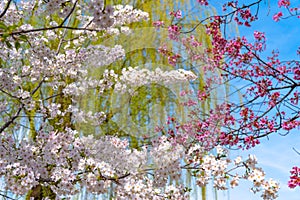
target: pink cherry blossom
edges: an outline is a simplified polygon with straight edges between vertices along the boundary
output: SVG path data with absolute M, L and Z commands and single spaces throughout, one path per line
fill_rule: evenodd
M 276 22 L 278 22 L 283 15 L 283 13 L 281 11 L 273 15 L 273 20 Z

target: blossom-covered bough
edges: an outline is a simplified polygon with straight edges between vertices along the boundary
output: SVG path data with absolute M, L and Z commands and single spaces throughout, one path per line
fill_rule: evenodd
M 30 199 L 55 199 L 68 198 L 79 193 L 83 189 L 90 193 L 101 195 L 105 198 L 122 199 L 190 199 L 190 190 L 196 188 L 185 183 L 182 178 L 188 174 L 194 177 L 198 187 L 204 187 L 212 181 L 215 188 L 222 190 L 228 189 L 238 185 L 241 178 L 253 182 L 252 191 L 261 193 L 262 199 L 276 199 L 279 186 L 273 179 L 266 180 L 264 171 L 258 166 L 255 156 L 250 155 L 246 158 L 239 157 L 230 159 L 227 148 L 250 148 L 259 143 L 258 139 L 280 129 L 290 130 L 298 126 L 299 113 L 293 112 L 287 118 L 279 106 L 286 102 L 292 110 L 296 110 L 299 94 L 295 91 L 299 84 L 299 67 L 297 62 L 283 63 L 278 61 L 275 53 L 267 62 L 258 57 L 265 44 L 264 34 L 256 31 L 254 35 L 256 40 L 253 44 L 242 38 L 226 40 L 221 32 L 221 26 L 228 23 L 233 17 L 237 23 L 247 25 L 256 19 L 256 15 L 252 16 L 250 8 L 259 5 L 260 1 L 241 7 L 234 2 L 228 2 L 224 7 L 231 7 L 234 11 L 222 16 L 209 17 L 194 28 L 204 25 L 211 38 L 210 47 L 204 52 L 200 50 L 202 41 L 197 41 L 197 35 L 188 35 L 180 25 L 182 15 L 180 11 L 171 12 L 172 22 L 168 27 L 169 39 L 182 43 L 192 64 L 207 63 L 203 68 L 204 72 L 211 75 L 204 78 L 204 85 L 197 93 L 197 99 L 183 103 L 189 110 L 189 119 L 183 123 L 170 116 L 166 126 L 157 127 L 155 136 L 146 138 L 138 145 L 132 145 L 135 133 L 130 133 L 131 138 L 117 133 L 93 134 L 111 115 L 99 109 L 102 105 L 81 107 L 81 98 L 90 98 L 91 93 L 100 98 L 106 96 L 112 88 L 121 94 L 125 93 L 134 94 L 135 89 L 148 84 L 157 83 L 164 84 L 193 81 L 198 78 L 193 72 L 182 68 L 168 71 L 158 68 L 152 71 L 134 66 L 124 66 L 121 70 L 105 69 L 111 64 L 121 62 L 127 55 L 121 45 L 103 46 L 101 42 L 115 34 L 130 34 L 130 24 L 150 19 L 148 14 L 129 5 L 114 5 L 108 1 L 97 0 L 85 1 L 81 0 L 19 1 L 5 0 L 0 5 L 0 95 L 0 173 L 3 178 L 4 186 L 0 195 L 6 198 L 14 198 L 14 194 Z M 208 112 L 202 110 L 204 104 L 209 104 L 210 92 L 216 84 L 222 84 L 236 78 L 246 80 L 252 84 L 247 91 L 250 100 L 242 104 L 231 103 L 227 101 L 221 102 Z M 169 65 L 176 65 L 182 57 L 163 46 L 158 51 L 168 57 Z M 267 111 L 256 113 L 253 108 L 261 98 L 267 98 Z M 267 119 L 270 110 L 277 110 L 276 119 Z M 96 130 L 89 135 L 89 129 L 82 129 L 82 123 Z M 160 28 L 167 25 L 160 21 L 153 24 Z M 208 6 L 208 1 L 198 1 L 200 6 Z M 93 74 L 94 69 L 103 69 L 101 74 Z M 191 91 L 183 91 L 181 95 L 189 95 Z M 289 90 L 285 93 L 277 93 L 281 90 Z M 233 114 L 240 113 L 240 118 Z
M 285 135 L 300 126 L 299 116 L 299 89 L 300 83 L 299 70 L 300 68 L 298 60 L 283 61 L 279 59 L 279 54 L 278 50 L 274 50 L 270 56 L 265 59 L 261 54 L 266 48 L 266 38 L 264 32 L 254 31 L 252 39 L 244 37 L 230 37 L 226 34 L 228 25 L 234 22 L 239 26 L 250 27 L 252 22 L 259 20 L 258 15 L 263 1 L 259 0 L 251 2 L 244 3 L 237 1 L 229 1 L 225 2 L 222 8 L 224 14 L 220 15 L 213 15 L 203 19 L 195 26 L 189 30 L 183 30 L 183 27 L 175 23 L 169 26 L 170 31 L 173 36 L 176 31 L 176 36 L 175 40 L 178 41 L 179 35 L 183 35 L 191 33 L 199 27 L 204 26 L 211 37 L 213 45 L 204 52 L 200 52 L 193 44 L 185 45 L 191 59 L 206 60 L 207 65 L 203 67 L 206 73 L 212 72 L 215 73 L 220 70 L 221 79 L 208 77 L 202 90 L 197 93 L 198 100 L 202 101 L 206 99 L 210 99 L 210 95 L 214 87 L 213 83 L 221 84 L 230 83 L 234 86 L 236 84 L 242 84 L 240 91 L 241 101 L 234 100 L 239 95 L 229 95 L 228 99 L 224 99 L 221 106 L 224 111 L 223 117 L 219 118 L 220 115 L 216 115 L 215 110 L 199 115 L 199 111 L 191 113 L 196 120 L 180 126 L 176 129 L 182 129 L 190 134 L 192 130 L 203 133 L 206 129 L 216 126 L 219 130 L 219 135 L 217 138 L 211 137 L 210 131 L 204 136 L 201 135 L 200 140 L 208 142 L 207 137 L 212 141 L 217 141 L 222 145 L 227 145 L 233 147 L 248 149 L 255 146 L 260 143 L 259 139 L 275 133 Z M 289 0 L 278 0 L 278 7 L 282 10 L 272 15 L 275 22 L 292 17 L 299 17 L 298 5 L 292 5 Z M 291 172 L 291 179 L 288 184 L 290 188 L 300 187 L 299 168 L 294 166 Z M 209 1 L 197 1 L 204 6 L 209 6 Z M 193 101 L 189 101 L 186 105 L 193 106 L 197 103 Z M 183 38 L 181 43 L 185 44 L 186 42 Z
M 299 127 L 299 67 L 299 60 L 283 61 L 279 60 L 279 52 L 274 50 L 270 56 L 265 59 L 262 54 L 266 47 L 266 38 L 263 32 L 255 31 L 252 39 L 244 37 L 233 37 L 228 35 L 228 25 L 234 23 L 240 26 L 250 27 L 252 22 L 256 21 L 263 1 L 259 0 L 247 3 L 235 1 L 226 1 L 222 8 L 224 15 L 214 15 L 204 18 L 191 29 L 187 29 L 179 22 L 183 16 L 180 11 L 171 13 L 176 22 L 166 26 L 162 20 L 153 24 L 157 27 L 168 27 L 170 34 L 170 38 L 176 41 L 181 41 L 189 55 L 190 60 L 207 63 L 203 67 L 203 72 L 213 74 L 205 78 L 205 84 L 196 95 L 196 100 L 188 100 L 185 105 L 192 107 L 192 120 L 187 123 L 179 125 L 174 129 L 165 131 L 177 141 L 185 140 L 191 135 L 206 145 L 210 146 L 216 143 L 238 149 L 248 149 L 259 144 L 261 138 L 277 133 L 284 135 Z M 197 101 L 206 102 L 215 98 L 210 96 L 216 87 L 228 83 L 240 91 L 240 95 L 235 95 L 236 91 L 221 100 L 219 105 L 208 112 L 203 112 L 199 107 Z M 204 27 L 212 40 L 212 45 L 203 52 L 199 51 L 197 41 L 188 42 L 186 35 L 192 33 L 198 28 Z M 299 17 L 297 5 L 291 5 L 291 1 L 283 1 L 278 1 L 278 7 L 287 11 L 281 11 L 273 15 L 273 20 L 277 22 L 280 20 L 292 17 Z M 299 167 L 293 167 L 288 185 L 292 188 L 299 186 Z M 204 6 L 208 6 L 210 1 L 197 1 Z M 236 88 L 237 84 L 242 84 L 241 88 Z M 166 48 L 162 53 L 169 51 L 171 50 Z M 189 94 L 190 90 L 183 93 Z M 222 113 L 216 112 L 221 109 Z M 215 132 L 213 134 L 210 128 Z

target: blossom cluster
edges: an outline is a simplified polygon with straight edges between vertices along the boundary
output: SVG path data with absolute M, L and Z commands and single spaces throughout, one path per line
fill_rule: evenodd
M 300 168 L 299 168 L 295 166 L 295 168 L 294 166 L 290 172 L 291 174 L 290 179 L 288 183 L 288 185 L 290 188 L 294 188 L 298 186 L 299 188 L 300 184 Z
M 117 82 L 115 86 L 115 90 L 123 92 L 127 91 L 132 93 L 134 91 L 131 89 L 152 83 L 156 83 L 164 85 L 168 84 L 184 82 L 192 81 L 196 79 L 198 77 L 191 71 L 190 71 L 182 69 L 167 71 L 163 71 L 163 70 L 157 67 L 154 71 L 151 71 L 147 69 L 139 69 L 138 67 L 134 68 L 130 67 L 127 69 L 123 68 L 121 76 L 118 77 Z
M 181 125 L 174 125 L 171 130 L 165 131 L 171 136 L 170 140 L 183 143 L 187 143 L 189 137 L 202 143 L 207 141 L 210 145 L 204 146 L 208 149 L 216 144 L 227 145 L 231 147 L 237 145 L 238 148 L 248 149 L 254 147 L 260 143 L 259 139 L 273 133 L 277 133 L 284 132 L 288 133 L 292 130 L 299 128 L 299 69 L 299 61 L 281 61 L 279 51 L 274 50 L 270 56 L 265 59 L 261 54 L 266 48 L 266 38 L 265 33 L 258 31 L 254 31 L 254 40 L 244 37 L 229 37 L 226 35 L 228 26 L 234 20 L 238 26 L 244 26 L 249 27 L 253 21 L 258 19 L 259 7 L 262 1 L 256 1 L 249 4 L 241 4 L 237 1 L 228 1 L 223 6 L 224 15 L 215 15 L 205 18 L 196 26 L 190 30 L 186 30 L 174 31 L 176 27 L 181 27 L 181 24 L 173 21 L 168 25 L 158 22 L 154 25 L 159 26 L 163 25 L 173 32 L 177 32 L 176 37 L 172 34 L 169 38 L 177 42 L 181 42 L 185 46 L 190 59 L 204 64 L 203 68 L 203 73 L 208 76 L 203 76 L 205 84 L 198 93 L 198 100 L 209 105 L 213 105 L 214 99 L 210 98 L 208 94 L 216 90 L 215 82 L 227 84 L 231 87 L 230 83 L 242 82 L 243 86 L 236 91 L 240 93 L 241 102 L 239 103 L 229 97 L 225 97 L 223 107 L 227 109 L 220 118 L 213 118 L 218 107 L 206 112 L 199 110 L 190 114 L 196 118 Z M 208 45 L 204 53 L 198 50 L 197 46 L 185 45 L 185 40 L 180 41 L 178 37 L 188 38 L 186 35 L 196 30 L 199 27 L 204 27 L 211 40 L 211 45 Z M 295 16 L 299 18 L 299 6 L 294 4 L 288 0 L 277 0 L 278 7 L 282 10 L 273 15 L 273 20 L 277 21 L 287 18 Z M 292 188 L 298 187 L 297 181 L 298 181 L 297 167 L 294 167 L 291 172 L 291 178 L 288 185 Z M 272 180 L 264 182 L 260 182 L 260 185 L 266 188 L 277 188 Z M 195 100 L 189 100 L 184 105 L 194 108 L 197 103 Z M 255 176 L 264 176 L 260 170 L 256 170 Z M 168 50 L 163 49 L 162 53 L 169 58 Z M 214 127 L 212 124 L 217 124 L 220 128 L 210 130 L 209 128 Z M 202 5 L 209 4 L 205 1 L 197 1 Z M 272 194 L 268 192 L 262 196 L 268 195 L 273 198 Z M 180 62 L 174 59 L 174 65 Z M 233 102 L 228 104 L 228 98 Z M 216 74 L 220 75 L 212 78 Z
M 269 181 L 265 180 L 265 174 L 261 168 L 256 168 L 257 161 L 256 156 L 250 155 L 244 162 L 240 156 L 233 160 L 234 162 L 234 167 L 230 169 L 230 163 L 232 163 L 232 160 L 228 159 L 226 150 L 223 149 L 217 146 L 217 156 L 210 154 L 203 157 L 197 157 L 199 150 L 195 155 L 193 151 L 198 150 L 200 148 L 195 146 L 189 154 L 194 156 L 191 158 L 199 165 L 200 171 L 197 177 L 197 184 L 202 187 L 206 185 L 211 178 L 214 177 L 214 187 L 221 190 L 226 190 L 228 177 L 232 177 L 230 184 L 232 188 L 236 187 L 239 183 L 239 179 L 246 179 L 252 182 L 254 186 L 250 189 L 255 193 L 261 191 L 262 191 L 261 197 L 264 199 L 273 199 L 277 198 L 277 193 L 279 189 L 279 186 L 277 182 L 271 179 Z M 233 174 L 235 169 L 243 167 L 246 166 L 246 170 L 244 175 L 240 175 L 237 173 Z
M 211 36 L 211 48 L 207 48 L 205 53 L 198 51 L 197 46 L 190 45 L 186 45 L 186 39 L 181 41 L 185 47 L 191 59 L 200 63 L 205 63 L 203 67 L 204 72 L 209 75 L 204 77 L 205 84 L 203 94 L 206 98 L 201 99 L 203 100 L 207 99 L 207 92 L 215 90 L 218 84 L 224 84 L 233 80 L 243 80 L 247 86 L 246 91 L 242 96 L 245 101 L 240 104 L 233 103 L 226 104 L 230 107 L 227 113 L 230 123 L 223 124 L 228 127 L 226 134 L 233 138 L 242 135 L 247 136 L 242 140 L 249 145 L 246 148 L 253 147 L 260 142 L 256 139 L 263 135 L 267 135 L 280 130 L 284 130 L 289 131 L 299 127 L 299 115 L 297 111 L 286 104 L 290 104 L 298 108 L 299 104 L 299 95 L 298 86 L 299 88 L 298 74 L 299 62 L 281 62 L 279 58 L 279 53 L 275 51 L 265 61 L 260 57 L 260 53 L 266 49 L 266 37 L 263 32 L 255 31 L 253 35 L 255 40 L 252 42 L 245 37 L 227 38 L 222 32 L 223 25 L 227 24 L 228 16 L 237 17 L 239 21 L 248 20 L 249 23 L 257 19 L 251 13 L 251 6 L 256 6 L 259 1 L 249 5 L 239 6 L 238 2 L 229 2 L 224 6 L 233 8 L 235 11 L 222 16 L 216 16 L 206 19 L 208 22 L 202 25 L 206 27 L 206 33 Z M 255 111 L 260 109 L 260 103 L 268 108 L 265 112 Z M 232 130 L 230 126 L 236 124 L 240 127 L 236 130 Z M 232 112 L 239 112 L 241 116 L 231 116 Z M 287 117 L 287 111 L 294 116 Z M 178 42 L 178 38 L 173 40 Z M 189 105 L 194 104 L 189 101 Z M 172 23 L 169 28 L 173 27 Z
M 166 187 L 163 194 L 160 188 L 166 185 L 155 186 L 154 182 L 143 175 L 151 164 L 149 161 L 148 153 L 146 147 L 139 151 L 128 149 L 129 142 L 116 137 L 102 137 L 98 140 L 91 136 L 78 138 L 78 132 L 67 128 L 64 132 L 58 132 L 50 131 L 49 133 L 42 131 L 38 133 L 35 141 L 31 140 L 23 140 L 16 146 L 16 142 L 14 138 L 3 133 L 1 137 L 2 142 L 1 149 L 1 174 L 4 175 L 6 188 L 17 194 L 25 194 L 30 190 L 37 190 L 37 186 L 50 187 L 53 194 L 60 196 L 68 196 L 79 192 L 75 185 L 79 182 L 82 187 L 86 187 L 88 191 L 97 194 L 103 194 L 108 190 L 112 183 L 117 183 L 116 190 L 120 199 L 127 197 L 139 197 L 147 199 L 161 199 L 172 197 L 182 199 L 186 199 L 182 188 L 177 188 L 171 185 Z M 173 147 L 167 141 L 162 139 L 156 145 L 151 154 L 152 159 L 156 160 L 154 170 L 161 171 L 162 166 L 157 166 L 157 164 L 162 165 L 160 160 L 163 156 L 167 162 L 163 162 L 165 168 L 174 161 L 178 162 L 181 158 L 182 152 L 174 157 Z M 154 181 L 159 180 L 160 176 L 154 179 Z M 166 178 L 170 175 L 166 173 Z
M 217 126 L 221 127 L 231 121 L 226 114 L 226 109 L 223 104 L 219 109 L 217 113 L 210 111 L 206 119 L 202 119 L 196 115 L 199 111 L 195 109 L 189 113 L 190 119 L 182 125 L 178 123 L 175 118 L 169 118 L 168 125 L 167 127 L 161 127 L 157 130 L 167 134 L 167 141 L 174 145 L 181 145 L 185 147 L 188 147 L 184 156 L 188 163 L 182 168 L 191 169 L 191 173 L 195 176 L 196 180 L 198 186 L 202 187 L 206 186 L 209 182 L 213 181 L 213 186 L 219 190 L 228 190 L 228 181 L 232 188 L 238 186 L 240 179 L 251 181 L 254 185 L 251 189 L 254 193 L 258 192 L 262 192 L 261 197 L 264 199 L 277 199 L 280 184 L 272 179 L 268 180 L 265 177 L 265 172 L 257 166 L 257 160 L 254 155 L 250 155 L 247 159 L 243 160 L 240 156 L 234 159 L 231 159 L 228 154 L 228 150 L 221 146 L 227 146 L 232 147 L 240 143 L 240 139 L 237 137 L 229 137 L 229 135 L 224 136 L 225 133 Z M 245 168 L 244 174 L 238 174 L 240 168 Z M 248 148 L 248 139 L 245 137 L 244 145 Z M 193 142 L 197 140 L 197 144 Z

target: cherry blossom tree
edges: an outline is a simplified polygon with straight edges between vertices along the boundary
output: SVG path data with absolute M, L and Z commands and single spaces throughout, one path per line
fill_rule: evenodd
M 257 13 L 261 0 L 244 5 L 231 1 L 225 2 L 223 7 L 225 14 L 221 15 L 213 14 L 197 21 L 190 21 L 181 10 L 172 10 L 152 24 L 160 35 L 166 33 L 170 42 L 157 49 L 168 65 L 174 67 L 167 71 L 165 67 L 158 67 L 154 70 L 127 65 L 124 60 L 132 55 L 120 44 L 112 43 L 116 35 L 125 35 L 125 40 L 130 38 L 134 25 L 158 16 L 151 16 L 146 12 L 130 5 L 116 5 L 111 1 L 96 0 L 86 1 L 81 0 L 19 1 L 5 0 L 0 5 L 0 93 L 1 135 L 0 170 L 7 193 L 0 193 L 3 197 L 12 199 L 14 194 L 29 199 L 67 199 L 79 193 L 83 189 L 90 193 L 110 199 L 189 199 L 191 190 L 197 187 L 204 188 L 211 181 L 216 189 L 225 190 L 238 185 L 241 178 L 253 182 L 252 191 L 261 193 L 262 199 L 276 199 L 279 188 L 278 183 L 272 179 L 266 180 L 265 172 L 258 166 L 256 156 L 230 158 L 228 152 L 230 148 L 247 149 L 259 144 L 259 139 L 277 131 L 288 131 L 299 127 L 299 111 L 298 107 L 299 65 L 297 61 L 283 62 L 278 59 L 278 53 L 274 52 L 266 61 L 260 55 L 266 44 L 266 36 L 258 31 L 254 32 L 255 42 L 250 42 L 244 37 L 227 39 L 226 29 L 231 22 L 243 26 L 251 26 L 251 22 L 257 20 Z M 111 112 L 110 107 L 115 105 L 107 104 L 106 97 L 113 91 L 118 94 L 127 94 L 131 102 L 140 102 L 140 98 L 134 99 L 137 93 L 142 94 L 143 88 L 152 84 L 168 87 L 168 84 L 188 85 L 194 81 L 190 88 L 181 91 L 181 96 L 187 100 L 179 104 L 186 109 L 188 117 L 184 120 L 178 116 L 170 116 L 164 125 L 160 124 L 150 133 L 139 135 L 134 128 L 128 132 L 104 130 L 103 125 L 109 121 L 120 116 Z M 215 92 L 218 85 L 225 86 L 236 80 L 243 80 L 248 85 L 242 103 L 236 103 L 224 92 L 222 98 Z M 298 16 L 296 7 L 291 9 L 289 1 L 278 1 L 280 9 L 288 8 L 287 16 L 280 11 L 272 17 L 277 21 L 292 16 Z M 299 171 L 296 166 L 292 172 L 290 188 L 299 185 Z M 115 103 L 125 107 L 135 114 L 137 121 L 142 119 L 136 108 L 126 107 L 123 100 L 117 99 Z M 209 10 L 209 1 L 195 1 L 202 12 Z M 192 176 L 196 182 L 196 187 L 182 181 L 187 176 Z M 123 66 L 115 69 L 108 66 L 118 65 Z M 261 103 L 266 109 L 257 109 Z M 198 71 L 192 67 L 202 65 Z M 168 91 L 161 87 L 157 88 L 162 92 Z M 199 37 L 196 33 L 201 33 L 206 36 Z M 213 96 L 218 97 L 216 101 L 211 100 Z M 197 91 L 192 87 L 197 85 Z
M 299 114 L 299 60 L 281 61 L 279 58 L 279 52 L 274 50 L 270 56 L 265 59 L 262 55 L 266 47 L 266 35 L 258 30 L 253 33 L 254 43 L 251 39 L 244 37 L 231 37 L 226 34 L 229 25 L 234 23 L 238 26 L 250 27 L 252 23 L 258 20 L 259 9 L 263 1 L 259 0 L 254 2 L 240 3 L 237 1 L 229 1 L 224 3 L 222 10 L 224 14 L 220 15 L 213 15 L 203 19 L 196 26 L 189 30 L 183 30 L 183 26 L 177 23 L 169 24 L 170 39 L 181 41 L 190 56 L 191 60 L 202 62 L 205 60 L 207 64 L 203 67 L 206 73 L 211 73 L 213 74 L 205 79 L 205 85 L 197 94 L 196 101 L 191 100 L 185 103 L 189 106 L 199 105 L 197 101 L 204 102 L 208 99 L 210 99 L 210 95 L 215 88 L 226 83 L 233 83 L 242 82 L 244 87 L 236 89 L 242 93 L 240 102 L 235 101 L 229 97 L 222 99 L 220 104 L 214 109 L 206 113 L 197 110 L 197 106 L 191 114 L 195 119 L 183 125 L 177 126 L 176 131 L 171 131 L 171 135 L 174 139 L 187 137 L 192 133 L 202 133 L 200 138 L 198 135 L 193 135 L 197 140 L 207 143 L 208 147 L 216 142 L 223 145 L 240 149 L 248 149 L 254 147 L 260 143 L 260 139 L 274 133 L 287 134 L 292 130 L 300 127 Z M 199 52 L 199 50 L 193 41 L 186 45 L 186 35 L 191 33 L 199 27 L 205 27 L 212 40 L 212 45 L 203 52 Z M 278 6 L 279 10 L 273 16 L 273 20 L 277 22 L 291 17 L 295 17 L 299 18 L 298 5 L 292 5 L 290 1 L 284 1 L 278 0 Z M 293 167 L 291 174 L 291 179 L 288 184 L 292 189 L 299 185 L 299 167 Z M 209 6 L 209 1 L 197 1 L 203 6 Z M 212 137 L 210 129 L 219 132 L 215 137 Z M 215 113 L 221 108 L 217 107 L 221 106 L 223 113 Z M 188 136 L 181 136 L 184 131 Z M 178 131 L 181 133 L 178 137 Z

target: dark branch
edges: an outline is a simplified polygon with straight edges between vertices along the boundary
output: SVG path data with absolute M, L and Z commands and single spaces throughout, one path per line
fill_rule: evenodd
M 20 113 L 24 106 L 23 104 L 18 110 L 14 116 L 8 121 L 0 128 L 0 133 L 2 133 L 8 126 L 9 128 L 9 125 L 13 123 L 16 118 L 18 118 Z
M 6 13 L 9 7 L 11 2 L 13 1 L 11 0 L 9 0 L 9 1 L 6 6 L 4 10 L 0 15 L 0 18 L 2 18 Z
M 17 200 L 6 195 L 0 193 L 0 197 L 1 196 L 8 199 L 15 200 Z
M 91 31 L 98 31 L 98 32 L 102 30 L 97 29 L 83 28 L 77 27 L 61 26 L 55 26 L 53 27 L 47 27 L 34 29 L 26 30 L 15 31 L 7 34 L 9 34 L 9 35 L 14 36 L 12 35 L 17 35 L 36 32 L 43 31 L 45 31 L 59 29 L 65 29 L 76 30 L 89 31 L 93 32 Z M 8 33 L 6 33 L 1 32 L 0 35 L 1 36 Z
M 193 32 L 194 30 L 204 22 L 208 20 L 213 19 L 217 17 L 228 19 L 226 18 L 228 17 L 235 14 L 237 11 L 242 9 L 249 8 L 257 4 L 258 6 L 259 4 L 262 0 L 258 0 L 258 1 L 252 3 L 248 5 L 243 5 L 242 7 L 235 9 L 235 10 L 224 15 L 218 15 L 210 16 L 202 20 L 194 27 L 191 30 L 183 32 L 180 33 L 184 33 L 184 34 Z
M 68 14 L 60 25 L 60 26 L 64 26 L 63 25 L 68 19 L 74 11 L 77 3 L 79 1 L 77 0 L 76 1 L 73 6 L 71 10 Z

